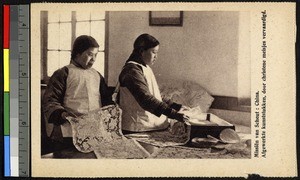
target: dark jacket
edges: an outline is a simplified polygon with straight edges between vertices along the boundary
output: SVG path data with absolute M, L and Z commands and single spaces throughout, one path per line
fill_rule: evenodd
M 162 113 L 163 114 L 170 118 L 182 121 L 183 119 L 183 114 L 178 113 L 177 111 L 179 111 L 182 106 L 182 105 L 173 102 L 169 99 L 163 98 L 163 101 L 160 101 L 151 94 L 148 87 L 145 76 L 144 76 L 142 68 L 138 65 L 130 63 L 126 63 L 119 77 L 120 86 L 122 87 L 126 87 L 131 93 L 140 106 L 145 110 L 150 112 L 155 115 L 159 117 Z M 145 64 L 139 63 L 143 66 Z

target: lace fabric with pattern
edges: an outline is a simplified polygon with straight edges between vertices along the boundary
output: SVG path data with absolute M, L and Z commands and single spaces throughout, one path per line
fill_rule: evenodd
M 93 150 L 97 157 L 98 158 L 145 158 L 149 156 L 146 150 L 145 150 L 136 142 L 132 139 L 128 139 L 122 134 L 121 129 L 121 118 L 122 110 L 117 106 L 113 105 L 109 105 L 98 110 L 90 112 L 89 114 L 74 118 L 68 118 L 68 120 L 71 124 L 72 128 L 73 143 L 78 151 L 85 153 L 92 152 Z

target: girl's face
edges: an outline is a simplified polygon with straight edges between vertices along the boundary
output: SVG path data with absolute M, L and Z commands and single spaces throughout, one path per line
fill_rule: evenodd
M 153 65 L 155 62 L 158 56 L 157 56 L 159 48 L 159 45 L 158 45 L 154 47 L 146 50 L 142 52 L 142 58 L 145 63 L 145 64 L 149 65 Z
M 75 57 L 75 62 L 79 64 L 82 68 L 87 69 L 91 68 L 96 59 L 97 54 L 99 50 L 99 49 L 95 47 L 92 47 L 88 49 L 87 50 L 80 54 L 77 54 L 76 59 Z

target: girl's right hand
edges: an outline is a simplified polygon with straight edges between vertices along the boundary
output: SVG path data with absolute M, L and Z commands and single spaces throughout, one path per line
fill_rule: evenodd
M 192 109 L 188 107 L 183 105 L 178 112 L 181 113 L 185 113 L 186 111 L 190 111 Z
M 190 117 L 184 114 L 183 116 L 183 120 L 185 123 L 189 123 Z

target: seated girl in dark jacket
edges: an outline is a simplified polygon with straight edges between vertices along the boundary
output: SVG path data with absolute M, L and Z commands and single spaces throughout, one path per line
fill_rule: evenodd
M 169 122 L 167 118 L 175 119 L 182 122 L 188 120 L 189 118 L 183 114 L 177 112 L 180 110 L 186 108 L 179 104 L 173 102 L 167 99 L 162 98 L 154 75 L 150 67 L 157 59 L 157 55 L 159 48 L 159 42 L 152 36 L 148 34 L 142 34 L 134 41 L 134 49 L 126 63 L 119 77 L 120 89 L 120 107 L 123 111 L 122 116 L 122 129 L 124 133 L 148 131 L 165 129 L 169 126 Z
M 62 138 L 59 136 L 68 137 L 72 137 L 72 130 L 70 124 L 66 119 L 67 116 L 79 116 L 100 108 L 111 103 L 111 95 L 102 75 L 92 67 L 94 62 L 96 61 L 96 57 L 98 52 L 99 46 L 95 39 L 90 36 L 83 35 L 76 38 L 73 45 L 70 64 L 54 72 L 49 81 L 43 99 L 43 109 L 44 115 L 48 123 L 53 123 L 55 128 L 52 134 L 52 139 Z

